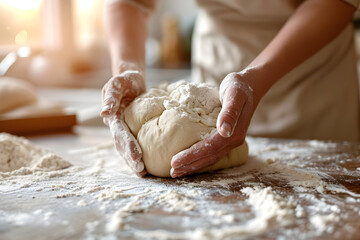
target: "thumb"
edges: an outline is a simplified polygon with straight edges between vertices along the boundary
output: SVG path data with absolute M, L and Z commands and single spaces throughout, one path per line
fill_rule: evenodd
M 217 130 L 221 136 L 226 138 L 231 137 L 237 124 L 243 108 L 246 102 L 247 96 L 241 91 L 237 87 L 229 86 L 224 93 L 222 97 L 222 108 L 218 116 L 217 121 Z

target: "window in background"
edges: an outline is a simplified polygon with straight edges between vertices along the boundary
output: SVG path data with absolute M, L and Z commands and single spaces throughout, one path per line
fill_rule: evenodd
M 0 45 L 16 45 L 20 46 L 25 45 L 38 45 L 42 44 L 42 30 L 41 13 L 42 0 L 0 0 Z
M 19 48 L 23 46 L 30 47 L 30 55 L 25 58 L 16 58 L 8 69 L 5 75 L 29 80 L 39 85 L 63 86 L 82 85 L 91 85 L 91 79 L 107 79 L 110 74 L 109 59 L 104 39 L 102 17 L 104 0 L 0 0 L 0 63 L 9 55 L 16 55 Z M 100 72 L 100 76 L 93 77 L 94 72 Z M 102 85 L 98 80 L 94 81 L 97 85 Z
M 96 43 L 100 44 L 105 41 L 103 30 L 103 20 L 102 22 L 103 14 L 103 10 L 104 0 L 74 0 L 74 18 L 75 24 L 74 22 L 75 41 L 77 46 L 81 48 L 85 46 L 88 46 Z
M 104 0 L 72 0 L 73 26 L 73 30 L 74 44 L 82 60 L 78 61 L 77 68 L 78 70 L 85 69 L 106 69 L 108 72 L 110 66 L 107 48 L 107 43 L 105 37 L 103 24 Z
M 94 85 L 102 85 L 101 80 L 105 81 L 111 76 L 110 65 L 110 58 L 108 53 L 103 24 L 104 4 L 105 0 L 0 0 L 0 61 L 11 51 L 17 50 L 22 46 L 30 46 L 32 54 L 25 59 L 17 60 L 8 73 L 11 76 L 27 79 L 35 82 L 39 85 L 86 85 L 94 79 Z M 188 30 L 192 28 L 196 10 L 194 1 L 174 0 L 170 1 L 162 0 L 154 14 L 149 28 L 150 38 L 147 45 L 147 63 L 153 67 L 174 67 L 174 64 L 161 64 L 161 49 L 165 49 L 165 55 L 173 59 L 174 42 L 182 46 L 179 56 L 186 56 L 185 63 L 181 62 L 175 67 L 188 67 L 189 61 L 190 44 L 191 34 Z M 163 23 L 172 22 L 166 28 L 162 28 Z M 172 16 L 172 18 L 163 18 L 164 14 Z M 164 62 L 170 62 L 167 57 Z M 175 62 L 179 62 L 176 57 Z M 171 36 L 166 38 L 162 36 Z M 175 19 L 170 21 L 167 19 Z

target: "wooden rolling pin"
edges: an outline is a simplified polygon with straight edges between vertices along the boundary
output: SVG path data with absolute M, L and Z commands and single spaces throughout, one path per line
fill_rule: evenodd
M 34 134 L 59 132 L 70 131 L 77 123 L 77 119 L 75 114 L 70 114 L 62 113 L 64 114 L 36 116 L 20 118 L 12 118 L 0 117 L 0 132 L 5 132 L 17 135 L 27 135 Z

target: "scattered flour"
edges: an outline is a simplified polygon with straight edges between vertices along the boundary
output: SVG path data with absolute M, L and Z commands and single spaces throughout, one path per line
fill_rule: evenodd
M 33 202 L 44 200 L 44 210 L 29 211 L 21 210 L 22 205 L 18 204 L 19 211 L 15 212 L 0 207 L 0 224 L 8 226 L 27 226 L 34 222 L 40 226 L 56 222 L 64 225 L 72 223 L 68 216 L 76 212 L 92 211 L 90 216 L 77 218 L 77 224 L 83 223 L 84 235 L 87 239 L 105 238 L 110 239 L 219 239 L 272 238 L 277 235 L 284 240 L 295 236 L 299 239 L 309 239 L 319 237 L 332 237 L 340 223 L 347 222 L 347 235 L 360 226 L 356 221 L 350 221 L 360 217 L 360 195 L 344 187 L 335 176 L 326 171 L 327 167 L 336 169 L 333 165 L 322 168 L 317 161 L 328 161 L 329 155 L 322 157 L 320 151 L 335 150 L 330 157 L 341 159 L 347 148 L 341 145 L 315 141 L 308 141 L 273 144 L 264 139 L 248 138 L 251 156 L 248 162 L 240 167 L 181 179 L 137 178 L 118 157 L 112 145 L 108 144 L 93 148 L 71 150 L 73 167 L 62 169 L 66 161 L 56 156 L 50 160 L 40 161 L 48 152 L 34 146 L 29 148 L 29 142 L 24 139 L 8 136 L 26 149 L 30 149 L 34 157 L 9 164 L 2 158 L 11 154 L 0 152 L 1 164 L 6 163 L 6 167 L 1 166 L 0 179 L 0 191 L 9 192 L 18 201 L 28 201 L 34 196 Z M 360 178 L 360 172 L 356 169 L 345 173 L 356 179 Z M 61 205 L 61 209 L 46 209 L 46 203 L 50 206 Z M 348 235 L 343 238 L 350 238 L 355 235 Z M 333 163 L 341 164 L 340 160 Z
M 171 212 L 176 211 L 191 211 L 195 209 L 196 208 L 196 204 L 195 202 L 191 200 L 183 194 L 177 192 L 173 190 L 168 190 L 168 191 L 158 196 L 157 200 L 164 210 Z
M 249 196 L 249 201 L 253 208 L 257 217 L 255 226 L 261 226 L 260 229 L 262 228 L 262 231 L 270 229 L 277 226 L 287 226 L 293 224 L 295 221 L 295 205 L 274 192 L 271 187 L 262 187 L 258 186 L 253 188 L 249 187 L 243 188 L 241 191 Z
M 118 231 L 125 230 L 126 228 L 126 218 L 132 215 L 129 213 L 123 210 L 118 210 L 111 216 L 109 221 L 106 227 L 107 231 L 107 232 L 112 233 Z
M 310 217 L 310 221 L 314 227 L 316 231 L 320 232 L 321 233 L 325 231 L 330 233 L 333 232 L 334 226 L 334 224 L 338 223 L 340 221 L 340 217 L 335 213 L 330 213 L 332 214 L 324 215 L 317 214 L 315 215 Z
M 133 196 L 139 196 L 139 194 L 137 193 L 126 193 L 124 192 L 132 189 L 134 188 L 121 189 L 117 190 L 109 186 L 98 195 L 95 197 L 99 200 L 113 200 L 117 199 L 126 198 Z M 93 188 L 90 192 L 95 191 Z
M 77 206 L 86 206 L 90 204 L 86 201 L 87 200 L 82 199 L 81 200 L 77 202 Z

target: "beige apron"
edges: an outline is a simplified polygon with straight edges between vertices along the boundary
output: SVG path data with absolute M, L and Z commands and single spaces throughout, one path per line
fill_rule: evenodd
M 360 130 L 358 84 L 356 66 L 356 58 L 353 39 L 353 28 L 349 25 L 339 36 L 317 53 L 277 82 L 263 98 L 254 114 L 248 131 L 248 135 L 267 137 L 359 141 Z M 197 0 L 200 9 L 194 33 L 192 58 L 193 68 L 192 80 L 198 82 L 206 82 L 218 85 L 228 73 L 241 71 L 258 55 L 275 36 L 287 20 L 303 1 L 299 0 Z M 108 4 L 119 1 L 131 4 L 146 12 L 153 12 L 156 5 L 157 0 L 108 0 Z M 360 0 L 343 0 L 358 8 Z
M 358 84 L 352 26 L 349 25 L 339 36 L 313 56 L 277 82 L 262 99 L 255 112 L 248 131 L 248 135 L 267 137 L 306 139 L 322 139 L 358 141 L 360 133 Z M 192 80 L 198 82 L 207 82 L 219 85 L 222 80 L 228 73 L 241 71 L 260 53 L 273 38 L 302 1 L 292 0 L 198 0 L 198 5 L 201 7 L 195 28 L 193 42 L 193 71 Z M 350 4 L 357 6 L 358 2 L 349 0 Z

